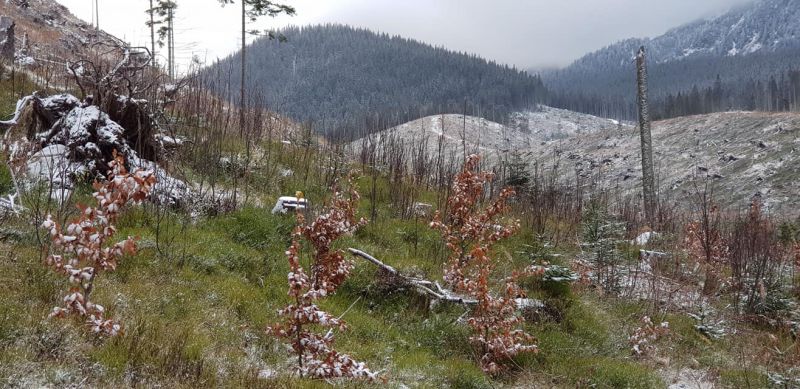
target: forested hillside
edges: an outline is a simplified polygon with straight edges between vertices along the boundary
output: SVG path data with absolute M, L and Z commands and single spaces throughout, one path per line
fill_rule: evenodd
M 511 112 L 532 106 L 545 98 L 546 92 L 540 79 L 513 68 L 469 54 L 456 52 L 407 39 L 341 25 L 317 25 L 280 31 L 287 40 L 263 38 L 254 43 L 246 55 L 252 103 L 274 109 L 299 121 L 311 122 L 317 131 L 336 137 L 352 137 L 357 132 L 377 130 L 430 114 L 464 112 L 497 120 Z M 240 82 L 240 57 L 237 53 L 209 67 L 203 74 L 217 92 L 235 102 L 238 98 L 236 85 Z
M 796 71 L 800 58 L 800 0 L 759 0 L 747 6 L 734 9 L 716 18 L 701 20 L 673 29 L 654 39 L 630 39 L 619 42 L 583 57 L 564 69 L 543 74 L 546 83 L 554 92 L 552 104 L 558 107 L 623 119 L 635 119 L 635 81 L 632 62 L 634 54 L 640 46 L 645 46 L 649 55 L 650 92 L 655 104 L 655 115 L 662 118 L 730 110 L 758 110 L 771 111 L 797 109 L 800 80 Z

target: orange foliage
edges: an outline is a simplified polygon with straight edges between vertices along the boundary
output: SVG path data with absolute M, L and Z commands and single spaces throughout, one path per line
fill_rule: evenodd
M 437 210 L 430 227 L 440 231 L 450 252 L 444 279 L 458 292 L 470 294 L 478 301 L 467 321 L 475 334 L 469 339 L 481 350 L 480 366 L 486 373 L 497 374 L 506 369 L 505 363 L 520 353 L 539 352 L 533 337 L 517 327 L 524 319 L 517 313 L 518 299 L 525 297 L 525 293 L 516 282 L 522 277 L 543 274 L 544 268 L 531 266 L 521 271 L 516 271 L 501 281 L 502 289 L 498 294 L 491 289 L 491 277 L 496 265 L 489 253 L 496 242 L 510 236 L 519 229 L 519 220 L 503 225 L 497 220 L 507 209 L 507 200 L 515 194 L 512 189 L 503 189 L 498 197 L 481 211 L 477 206 L 483 194 L 486 183 L 493 179 L 492 173 L 476 171 L 481 157 L 472 154 L 467 160 L 463 170 L 455 177 L 448 202 L 448 213 L 445 220 Z
M 72 286 L 67 296 L 63 298 L 64 306 L 54 308 L 50 317 L 63 317 L 74 315 L 85 318 L 92 332 L 115 337 L 123 328 L 116 321 L 105 318 L 105 310 L 103 306 L 93 303 L 90 299 L 95 280 L 101 271 L 112 271 L 116 269 L 118 261 L 124 254 L 134 254 L 136 250 L 135 239 L 131 237 L 109 246 L 105 243 L 116 234 L 115 223 L 123 207 L 128 204 L 141 202 L 146 198 L 156 180 L 151 171 L 138 170 L 131 174 L 125 169 L 123 157 L 114 152 L 115 159 L 110 164 L 109 179 L 103 183 L 95 183 L 93 196 L 97 201 L 97 207 L 78 206 L 81 212 L 79 217 L 68 224 L 65 231 L 49 214 L 41 226 L 49 231 L 52 245 L 46 263 L 56 271 L 67 276 Z
M 294 230 L 292 243 L 286 253 L 290 266 L 288 277 L 289 290 L 288 295 L 295 301 L 278 312 L 285 320 L 268 328 L 267 333 L 288 340 L 298 359 L 298 371 L 301 376 L 323 379 L 346 377 L 372 380 L 379 379 L 378 374 L 369 370 L 363 362 L 358 362 L 348 355 L 337 352 L 332 346 L 334 341 L 333 329 L 345 330 L 346 326 L 343 321 L 320 309 L 314 302 L 334 293 L 339 286 L 347 279 L 354 265 L 353 261 L 345 258 L 342 250 L 332 250 L 331 245 L 339 238 L 366 224 L 364 219 L 356 220 L 355 211 L 359 196 L 351 179 L 349 198 L 339 192 L 335 193 L 331 206 L 310 224 L 306 225 L 302 214 L 297 212 L 297 225 Z M 300 262 L 301 241 L 302 237 L 313 246 L 313 262 L 311 266 L 311 278 L 306 274 Z M 309 326 L 316 326 L 330 329 L 323 335 L 310 331 Z

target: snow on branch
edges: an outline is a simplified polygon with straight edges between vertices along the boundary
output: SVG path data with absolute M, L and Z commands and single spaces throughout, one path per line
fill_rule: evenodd
M 529 266 L 499 280 L 500 291 L 493 290 L 495 262 L 491 257 L 492 247 L 498 242 L 512 235 L 519 227 L 518 219 L 505 224 L 499 219 L 507 209 L 507 200 L 515 193 L 510 189 L 503 189 L 497 199 L 482 209 L 478 205 L 484 193 L 486 184 L 494 178 L 491 173 L 478 171 L 480 156 L 472 155 L 467 158 L 464 168 L 454 179 L 447 205 L 448 213 L 444 218 L 438 210 L 431 224 L 432 228 L 440 231 L 450 253 L 444 279 L 457 293 L 464 293 L 477 300 L 467 321 L 474 334 L 469 338 L 480 352 L 480 365 L 483 371 L 489 374 L 496 375 L 507 369 L 508 362 L 520 353 L 537 353 L 538 349 L 533 336 L 518 328 L 523 319 L 518 313 L 519 304 L 525 297 L 525 292 L 517 282 L 520 278 L 544 275 L 544 268 L 537 266 Z
M 97 202 L 97 207 L 78 206 L 81 212 L 79 217 L 67 224 L 65 229 L 49 215 L 41 226 L 48 231 L 51 241 L 50 252 L 45 263 L 67 277 L 72 286 L 63 300 L 63 305 L 52 310 L 50 317 L 65 317 L 73 315 L 82 318 L 94 333 L 107 336 L 116 336 L 122 332 L 122 326 L 119 322 L 107 318 L 105 307 L 90 300 L 97 276 L 103 271 L 112 271 L 116 269 L 118 261 L 124 254 L 134 254 L 136 250 L 135 238 L 131 237 L 111 245 L 106 244 L 116 233 L 115 223 L 123 207 L 132 203 L 138 203 L 144 200 L 154 185 L 156 179 L 151 171 L 138 170 L 132 173 L 127 173 L 122 156 L 115 153 L 115 160 L 111 162 L 108 181 L 101 183 L 95 183 L 95 191 L 93 195 Z
M 290 267 L 288 275 L 289 295 L 294 301 L 278 312 L 285 320 L 268 328 L 267 333 L 288 341 L 298 360 L 297 370 L 300 376 L 320 379 L 343 378 L 357 378 L 372 381 L 382 379 L 377 372 L 370 371 L 363 362 L 358 362 L 348 355 L 340 353 L 333 348 L 334 337 L 333 329 L 345 330 L 346 326 L 344 321 L 320 309 L 315 302 L 333 293 L 347 278 L 354 265 L 353 261 L 345 259 L 343 251 L 331 249 L 332 244 L 343 235 L 351 233 L 367 223 L 364 219 L 357 220 L 355 214 L 359 197 L 351 176 L 349 196 L 335 190 L 331 206 L 320 215 L 310 224 L 306 224 L 302 213 L 297 212 L 297 225 L 294 230 L 292 244 L 286 252 Z M 300 262 L 301 240 L 308 242 L 312 250 L 311 275 L 307 274 Z M 313 327 L 329 328 L 323 335 L 311 331 Z

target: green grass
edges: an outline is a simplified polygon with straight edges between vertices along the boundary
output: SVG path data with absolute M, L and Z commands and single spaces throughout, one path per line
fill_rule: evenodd
M 14 186 L 12 178 L 10 171 L 7 166 L 6 162 L 4 158 L 0 158 L 0 195 L 3 195 L 14 192 Z
M 761 373 L 754 370 L 746 369 L 732 369 L 722 371 L 720 375 L 720 383 L 726 387 L 733 388 L 764 388 L 770 386 L 768 377 Z
M 254 378 L 263 367 L 285 372 L 292 363 L 281 345 L 262 331 L 277 320 L 276 310 L 287 304 L 285 251 L 293 224 L 292 216 L 274 216 L 265 208 L 245 208 L 230 214 L 188 222 L 177 214 L 168 214 L 159 225 L 161 233 L 178 235 L 166 245 L 167 237 L 156 237 L 156 219 L 147 208 L 131 208 L 120 222 L 119 236 L 140 235 L 140 254 L 124 259 L 117 270 L 100 278 L 95 297 L 126 324 L 125 336 L 99 342 L 83 332 L 77 323 L 44 319 L 66 288 L 62 278 L 40 264 L 35 239 L 7 243 L 15 259 L 0 263 L 2 274 L 26 274 L 24 280 L 5 276 L 13 292 L 0 297 L 0 374 L 10 385 L 18 369 L 30 363 L 40 364 L 46 373 L 41 382 L 66 384 L 78 382 L 77 377 L 59 375 L 59 370 L 92 368 L 91 381 L 118 385 L 316 387 L 323 383 L 284 377 L 269 381 Z M 426 301 L 410 291 L 388 291 L 376 282 L 374 266 L 360 261 L 351 277 L 336 294 L 321 303 L 322 308 L 338 316 L 344 312 L 350 330 L 337 334 L 337 348 L 369 363 L 373 369 L 385 371 L 391 384 L 430 387 L 497 387 L 527 381 L 563 387 L 643 388 L 664 386 L 653 365 L 632 358 L 626 339 L 645 311 L 644 305 L 597 297 L 591 292 L 547 289 L 535 282 L 528 284 L 532 296 L 543 298 L 560 317 L 527 324 L 527 329 L 539 339 L 540 354 L 517 358 L 518 368 L 509 375 L 491 380 L 478 369 L 466 326 L 455 322 L 465 309 L 445 304 L 429 309 Z M 442 275 L 441 239 L 423 223 L 383 216 L 336 246 L 362 248 L 400 269 L 434 279 Z M 681 315 L 669 315 L 674 335 L 663 347 L 666 354 L 687 356 L 673 359 L 682 365 L 694 357 L 704 366 L 720 369 L 722 382 L 735 386 L 746 380 L 757 383 L 764 378 L 751 371 L 724 370 L 736 366 L 732 351 L 725 342 L 710 342 L 693 330 L 693 320 Z M 532 233 L 525 231 L 497 248 L 497 256 L 510 257 L 516 266 L 527 261 L 523 245 L 533 241 Z M 389 203 L 379 204 L 385 216 Z

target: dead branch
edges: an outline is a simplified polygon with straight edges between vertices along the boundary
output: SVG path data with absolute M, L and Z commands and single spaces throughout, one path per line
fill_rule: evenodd
M 441 287 L 437 282 L 433 282 L 404 275 L 391 266 L 384 263 L 372 256 L 358 249 L 348 248 L 349 252 L 354 256 L 359 257 L 368 261 L 394 276 L 402 280 L 408 285 L 414 287 L 419 293 L 427 295 L 442 301 L 458 303 L 458 304 L 471 305 L 477 304 L 477 300 L 465 298 Z
M 477 300 L 463 297 L 454 292 L 442 287 L 439 283 L 404 275 L 391 266 L 360 250 L 353 248 L 347 250 L 354 256 L 362 258 L 375 265 L 394 276 L 404 281 L 406 285 L 411 286 L 420 293 L 426 295 L 430 296 L 438 300 L 466 305 L 473 305 L 477 304 Z M 515 298 L 515 302 L 518 309 L 538 309 L 544 307 L 544 303 L 539 300 L 527 298 Z

